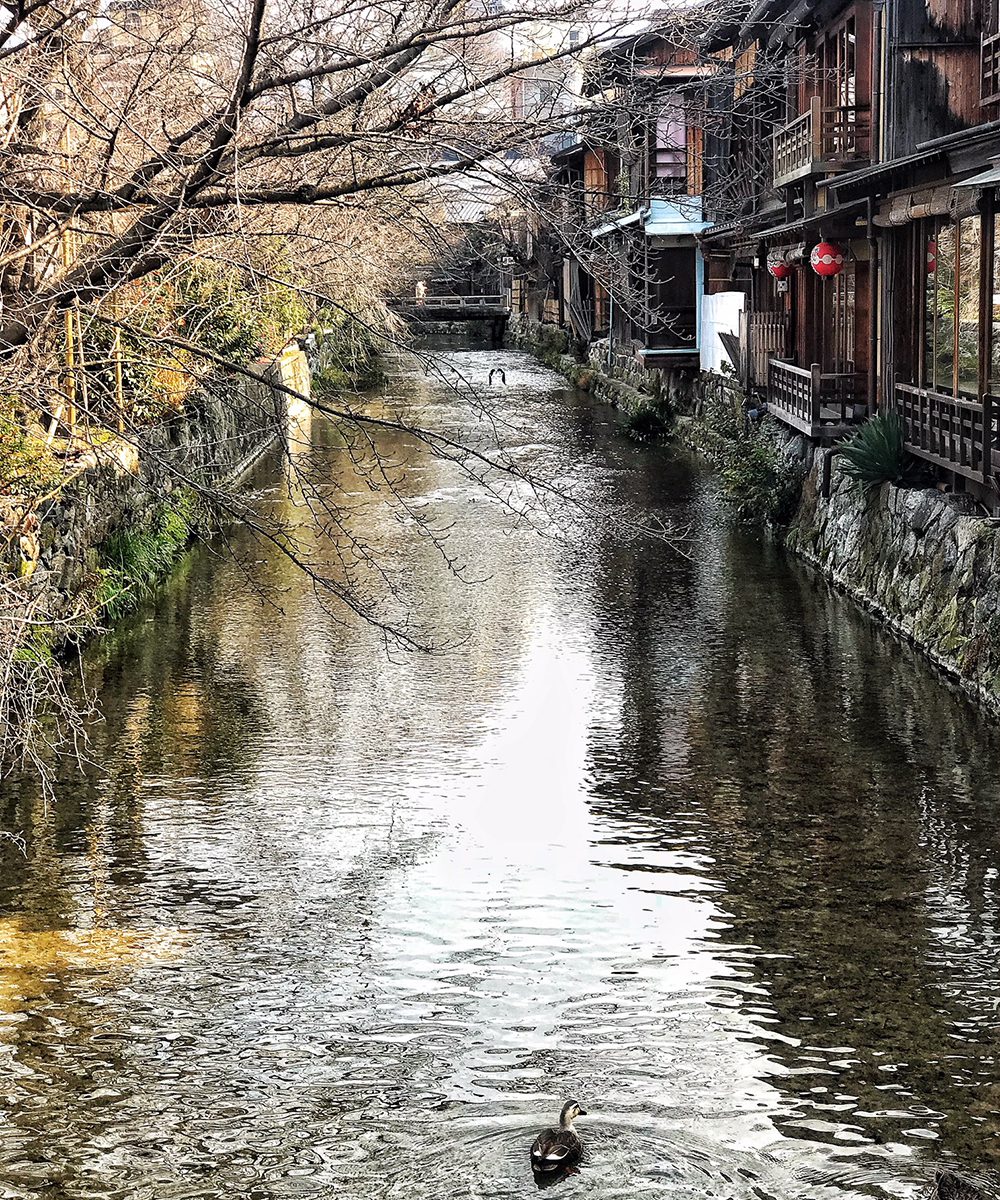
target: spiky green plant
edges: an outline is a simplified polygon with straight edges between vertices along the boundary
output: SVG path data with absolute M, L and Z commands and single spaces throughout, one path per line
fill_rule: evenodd
M 650 443 L 662 439 L 669 429 L 669 418 L 664 410 L 648 402 L 643 402 L 640 406 L 625 416 L 623 424 L 628 435 L 640 443 Z
M 897 412 L 885 411 L 877 414 L 864 423 L 840 451 L 840 466 L 843 473 L 856 482 L 864 491 L 869 492 L 887 483 L 899 485 L 914 482 L 917 468 L 915 461 L 905 447 L 903 422 Z

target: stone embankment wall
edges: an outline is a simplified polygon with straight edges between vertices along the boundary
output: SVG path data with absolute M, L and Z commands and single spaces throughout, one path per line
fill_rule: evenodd
M 992 518 L 969 512 L 961 497 L 948 496 L 934 490 L 900 488 L 888 485 L 866 495 L 847 477 L 832 469 L 830 497 L 822 497 L 820 483 L 826 451 L 819 451 L 805 482 L 800 506 L 785 535 L 785 544 L 897 633 L 929 655 L 931 659 L 989 706 L 1000 709 L 1000 525 Z
M 282 388 L 309 395 L 310 373 L 305 353 L 289 349 L 272 362 L 256 364 L 263 379 L 210 380 L 189 396 L 180 410 L 132 438 L 105 435 L 81 460 L 57 489 L 27 510 L 12 503 L 3 514 L 5 570 L 20 577 L 25 599 L 40 601 L 48 618 L 85 619 L 101 564 L 101 549 L 114 532 L 148 526 L 180 493 L 232 487 L 300 414 L 305 405 Z
M 774 531 L 788 550 L 808 563 L 883 624 L 926 655 L 962 687 L 990 707 L 1000 711 L 1000 523 L 981 512 L 969 497 L 926 488 L 899 488 L 888 484 L 867 493 L 837 468 L 837 456 L 768 417 L 757 434 L 772 441 L 794 477 L 802 479 L 801 494 L 788 526 Z M 705 376 L 691 392 L 688 415 L 677 422 L 679 438 L 714 461 L 726 461 L 731 449 L 711 418 L 713 405 L 740 406 L 741 394 L 734 380 Z M 828 495 L 823 495 L 824 473 L 829 478 Z
M 506 335 L 507 344 L 526 350 L 585 390 L 593 391 L 599 398 L 631 415 L 646 410 L 660 410 L 665 414 L 687 406 L 694 370 L 647 368 L 642 366 L 632 353 L 616 349 L 607 338 L 590 343 L 581 357 L 575 356 L 568 333 L 559 326 L 542 322 L 514 313 L 510 318 Z
M 773 441 L 795 479 L 805 480 L 789 526 L 774 531 L 788 548 L 892 631 L 928 656 L 941 669 L 990 708 L 1000 711 L 1000 522 L 977 511 L 969 498 L 929 489 L 900 488 L 888 485 L 867 494 L 837 469 L 836 455 L 828 462 L 830 453 L 768 418 L 758 434 Z M 510 342 L 532 352 L 580 386 L 629 411 L 648 404 L 678 414 L 675 435 L 719 465 L 728 460 L 733 446 L 710 419 L 713 404 L 740 409 L 738 387 L 733 380 L 644 371 L 634 362 L 609 362 L 606 343 L 592 346 L 587 364 L 570 355 L 565 333 L 553 326 L 511 321 Z M 822 495 L 824 468 L 830 477 L 829 496 Z

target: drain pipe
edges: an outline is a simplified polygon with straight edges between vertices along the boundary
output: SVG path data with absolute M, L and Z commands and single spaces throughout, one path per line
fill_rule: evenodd
M 829 499 L 832 491 L 832 468 L 834 456 L 840 453 L 844 447 L 842 446 L 832 446 L 824 456 L 822 464 L 820 494 L 823 499 Z
M 867 200 L 867 232 L 869 256 L 869 265 L 868 269 L 869 281 L 868 350 L 869 354 L 867 387 L 869 416 L 879 409 L 878 383 L 881 354 L 881 315 L 880 292 L 881 288 L 880 269 L 880 249 L 874 222 L 874 200 L 870 195 Z

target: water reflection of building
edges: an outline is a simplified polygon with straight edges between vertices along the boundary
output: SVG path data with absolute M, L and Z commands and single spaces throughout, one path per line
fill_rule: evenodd
M 695 567 L 671 563 L 653 549 L 628 577 L 609 571 L 603 596 L 602 642 L 623 654 L 616 673 L 623 689 L 619 728 L 601 731 L 592 748 L 592 812 L 634 845 L 638 820 L 651 847 L 684 847 L 722 889 L 717 901 L 728 915 L 720 934 L 749 972 L 742 1003 L 758 1024 L 762 1068 L 785 1097 L 777 1125 L 790 1136 L 894 1146 L 981 1167 L 1000 1159 L 1000 1106 L 994 1067 L 1000 988 L 995 782 L 989 764 L 996 761 L 997 735 L 920 663 L 914 663 L 813 581 L 765 550 L 739 533 L 704 529 L 698 555 L 719 556 L 712 607 Z

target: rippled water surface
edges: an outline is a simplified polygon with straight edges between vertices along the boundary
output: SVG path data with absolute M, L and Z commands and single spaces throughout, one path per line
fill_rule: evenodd
M 828 1200 L 921 1195 L 940 1161 L 988 1173 L 1000 1152 L 998 734 L 923 665 L 768 545 L 727 525 L 713 478 L 680 454 L 638 447 L 615 433 L 614 415 L 518 354 L 465 350 L 447 352 L 442 366 L 483 386 L 491 366 L 507 368 L 507 440 L 521 464 L 568 473 L 595 502 L 649 504 L 689 528 L 693 555 L 580 517 L 564 542 L 512 520 L 481 490 L 416 445 L 394 444 L 413 503 L 439 509 L 451 552 L 479 582 L 461 582 L 375 492 L 358 491 L 354 528 L 386 553 L 444 654 L 386 654 L 374 631 L 332 619 L 291 566 L 242 537 L 237 560 L 218 547 L 194 551 L 154 605 L 89 654 L 106 714 L 85 780 L 67 775 L 55 807 L 8 791 L 4 823 L 27 834 L 27 857 L 5 850 L 0 881 L 0 1197 L 507 1197 L 534 1194 L 527 1146 L 571 1094 L 588 1107 L 582 1168 L 558 1184 L 560 1196 L 675 1196 L 682 1200 Z M 373 405 L 402 403 L 442 429 L 475 422 L 441 379 L 410 368 Z M 312 428 L 320 485 L 345 486 L 344 451 L 330 425 Z M 262 505 L 288 506 L 275 464 L 260 473 Z M 277 609 L 245 581 L 246 567 L 279 603 Z

